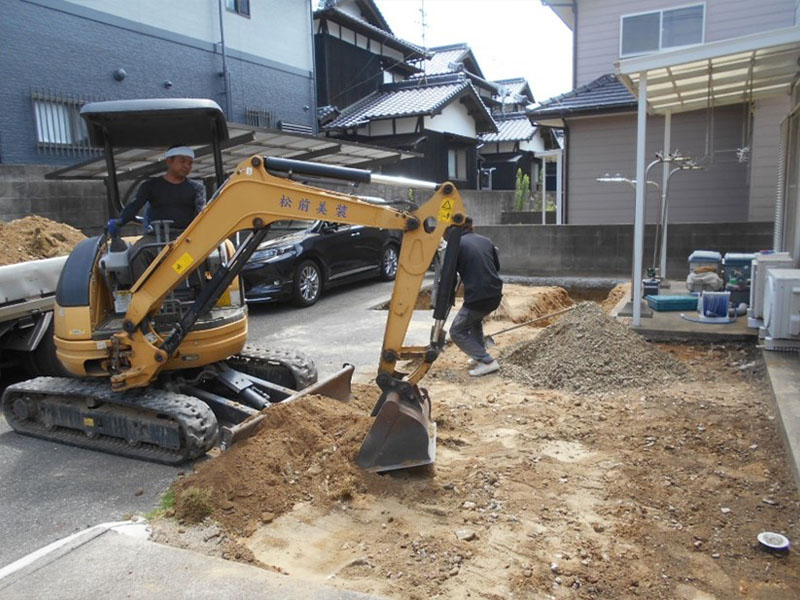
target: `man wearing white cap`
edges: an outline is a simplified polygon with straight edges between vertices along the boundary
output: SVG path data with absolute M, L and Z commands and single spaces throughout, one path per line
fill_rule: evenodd
M 107 229 L 110 235 L 116 236 L 123 225 L 133 220 L 142 208 L 148 205 L 147 214 L 150 221 L 171 221 L 170 229 L 181 231 L 187 227 L 204 206 L 206 198 L 205 189 L 202 183 L 188 178 L 193 165 L 194 153 L 190 146 L 172 146 L 165 154 L 167 170 L 163 176 L 150 179 L 142 183 L 137 192 L 135 197 L 122 211 L 119 218 L 109 220 Z M 138 278 L 158 253 L 159 249 L 153 245 L 156 240 L 154 235 L 147 233 L 135 244 L 131 264 L 134 277 Z M 139 251 L 139 247 L 149 245 Z

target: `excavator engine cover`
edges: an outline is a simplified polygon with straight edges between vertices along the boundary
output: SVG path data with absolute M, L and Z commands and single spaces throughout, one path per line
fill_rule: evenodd
M 362 445 L 355 461 L 363 469 L 373 472 L 381 472 L 431 464 L 435 461 L 436 437 L 436 423 L 431 420 L 431 406 L 427 390 L 408 383 L 395 381 L 391 387 L 385 388 L 372 413 L 375 420 Z

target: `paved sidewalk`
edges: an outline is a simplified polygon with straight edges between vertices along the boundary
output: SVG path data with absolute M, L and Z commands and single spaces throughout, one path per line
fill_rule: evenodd
M 143 523 L 124 522 L 99 525 L 59 541 L 0 570 L 0 598 L 12 598 L 16 600 L 40 600 L 44 598 L 62 600 L 83 600 L 87 598 L 150 600 L 154 598 L 228 599 L 337 600 L 369 600 L 377 597 L 324 586 L 259 568 L 146 541 L 147 532 Z

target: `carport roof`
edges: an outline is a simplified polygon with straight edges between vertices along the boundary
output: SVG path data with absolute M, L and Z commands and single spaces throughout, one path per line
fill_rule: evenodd
M 252 155 L 257 155 L 313 161 L 332 165 L 362 168 L 373 168 L 380 165 L 421 156 L 417 153 L 394 148 L 387 148 L 343 141 L 335 139 L 229 123 L 227 128 L 231 139 L 221 143 L 224 171 L 232 171 L 239 162 Z M 159 172 L 165 168 L 161 164 L 165 148 L 130 148 L 115 150 L 114 155 L 118 180 L 134 179 Z M 105 159 L 102 155 L 93 159 L 48 173 L 47 179 L 104 179 L 107 175 Z M 215 175 L 213 153 L 210 146 L 194 147 L 196 156 L 192 176 L 200 178 Z
M 616 64 L 616 71 L 631 93 L 638 96 L 640 73 L 647 72 L 647 96 L 649 111 L 662 115 L 667 111 L 681 112 L 729 104 L 736 104 L 788 92 L 797 73 L 800 54 L 800 25 L 685 48 L 621 60 Z

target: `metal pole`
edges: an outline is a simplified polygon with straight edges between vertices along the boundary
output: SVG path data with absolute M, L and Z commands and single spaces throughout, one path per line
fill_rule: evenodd
M 543 183 L 542 188 L 542 203 L 541 207 L 542 213 L 542 225 L 546 224 L 545 216 L 546 200 L 546 183 L 547 171 L 546 167 L 547 161 L 547 157 L 542 157 L 542 169 L 543 167 L 542 179 Z
M 220 42 L 222 58 L 222 73 L 224 84 L 224 88 L 226 108 L 226 117 L 229 122 L 232 118 L 232 100 L 228 69 L 227 68 L 226 46 L 225 44 L 224 33 L 223 6 L 224 0 L 219 0 L 218 3 L 219 21 L 220 33 Z
M 562 152 L 557 152 L 556 173 L 556 224 L 562 224 Z
M 640 72 L 637 116 L 637 138 L 636 171 L 637 175 L 635 216 L 634 220 L 633 259 L 634 269 L 631 295 L 633 316 L 633 326 L 638 328 L 641 324 L 642 279 L 644 228 L 644 209 L 646 189 L 645 155 L 646 147 L 647 97 L 647 71 Z
M 664 282 L 667 278 L 666 270 L 667 256 L 667 221 L 668 217 L 667 206 L 667 190 L 670 173 L 670 163 L 666 162 L 663 164 L 662 177 L 662 195 L 661 238 L 660 275 Z M 665 116 L 664 145 L 664 149 L 665 155 L 669 155 L 671 151 L 671 109 L 667 109 Z

